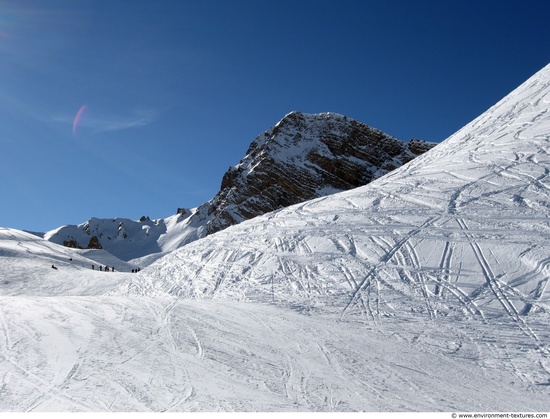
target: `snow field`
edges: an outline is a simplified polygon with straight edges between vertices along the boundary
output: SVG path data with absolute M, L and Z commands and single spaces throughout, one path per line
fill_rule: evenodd
M 473 325 L 467 323 L 458 328 L 451 323 L 415 322 L 405 318 L 406 328 L 399 322 L 388 321 L 384 326 L 341 321 L 330 316 L 307 316 L 268 305 L 248 303 L 109 297 L 81 297 L 15 298 L 0 299 L 2 387 L 1 409 L 15 411 L 366 411 L 497 410 L 543 410 L 547 404 L 546 387 L 534 385 L 518 373 L 516 363 L 533 355 L 531 351 L 522 352 L 507 343 L 505 352 L 499 344 L 472 338 L 464 331 Z M 507 358 L 504 364 L 492 361 L 505 354 Z
M 548 290 L 550 241 L 550 70 L 549 65 L 500 102 L 431 151 L 365 187 L 310 201 L 247 221 L 170 252 L 139 273 L 93 271 L 84 267 L 108 253 L 74 251 L 17 230 L 0 229 L 0 411 L 517 411 L 550 411 L 550 316 Z

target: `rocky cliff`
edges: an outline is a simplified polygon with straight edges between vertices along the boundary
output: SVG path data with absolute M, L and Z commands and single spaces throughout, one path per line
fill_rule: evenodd
M 311 199 L 364 185 L 413 159 L 436 145 L 418 139 L 406 143 L 365 124 L 335 113 L 307 114 L 292 111 L 272 128 L 258 136 L 251 144 L 245 156 L 237 166 L 229 168 L 223 177 L 220 190 L 213 199 L 203 205 L 194 216 L 207 220 L 206 233 L 210 234 L 259 215 Z

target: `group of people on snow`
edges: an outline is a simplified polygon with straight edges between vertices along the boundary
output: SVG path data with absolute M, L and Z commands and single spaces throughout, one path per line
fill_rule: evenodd
M 107 265 L 104 267 L 100 265 L 99 268 L 100 271 L 104 271 L 107 272 L 112 271 L 110 272 L 115 272 L 115 268 L 114 267 L 110 267 Z M 92 270 L 95 270 L 95 265 L 92 265 Z
M 115 272 L 115 268 L 113 267 L 99 265 L 99 271 L 111 272 Z M 136 273 L 140 271 L 141 270 L 140 268 L 136 268 L 131 270 L 132 273 Z M 93 265 L 91 266 L 92 270 L 95 270 L 96 267 L 97 266 Z
M 99 271 L 111 272 L 115 272 L 115 268 L 113 267 L 109 267 L 108 265 L 104 266 L 100 265 L 99 267 Z M 142 269 L 140 268 L 136 268 L 131 270 L 132 273 L 136 273 L 140 271 Z M 51 267 L 51 268 L 57 270 L 58 268 L 53 263 Z M 93 263 L 91 266 L 92 271 L 96 269 L 96 267 Z M 70 260 L 72 263 L 72 258 Z

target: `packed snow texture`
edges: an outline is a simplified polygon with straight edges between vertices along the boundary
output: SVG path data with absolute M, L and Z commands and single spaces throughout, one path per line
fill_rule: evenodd
M 548 65 L 500 102 L 438 146 L 412 162 L 366 186 L 294 206 L 239 224 L 173 251 L 139 273 L 91 271 L 88 256 L 16 230 L 4 229 L 0 240 L 0 410 L 149 411 L 550 411 L 549 305 L 547 286 L 550 258 L 549 178 L 550 166 L 550 69 Z

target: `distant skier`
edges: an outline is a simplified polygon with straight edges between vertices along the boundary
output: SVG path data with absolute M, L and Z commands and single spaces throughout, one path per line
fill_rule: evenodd
M 54 265 L 52 263 L 52 267 L 51 265 L 52 269 L 53 269 L 57 270 L 58 268 Z
M 95 265 L 92 264 L 92 270 L 95 270 Z

